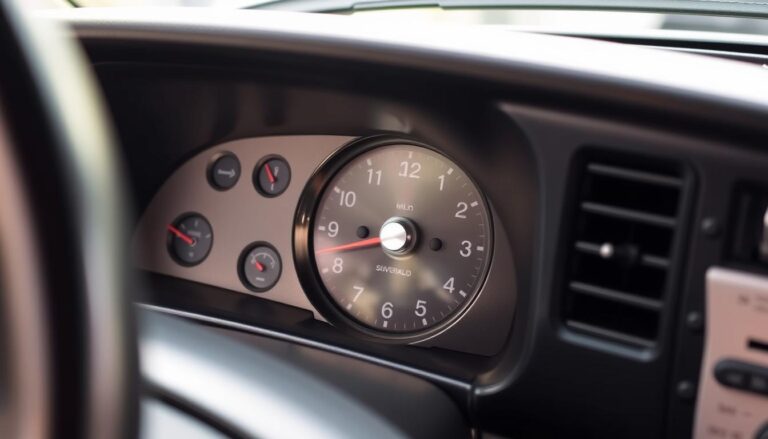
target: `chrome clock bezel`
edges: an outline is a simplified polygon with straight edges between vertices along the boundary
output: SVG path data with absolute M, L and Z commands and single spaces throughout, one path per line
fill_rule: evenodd
M 298 278 L 311 303 L 329 322 L 349 333 L 369 339 L 394 343 L 411 343 L 425 340 L 445 331 L 466 316 L 484 289 L 495 252 L 495 237 L 493 219 L 490 205 L 485 193 L 469 172 L 448 154 L 433 146 L 406 137 L 382 136 L 357 139 L 343 146 L 324 160 L 312 175 L 301 194 L 295 216 L 295 224 L 293 238 L 294 262 Z M 311 235 L 315 225 L 315 213 L 326 189 L 335 176 L 348 164 L 358 156 L 377 148 L 395 145 L 404 145 L 428 149 L 442 156 L 460 169 L 478 190 L 478 197 L 482 199 L 488 224 L 488 240 L 491 248 L 482 271 L 482 279 L 478 281 L 477 288 L 469 298 L 441 322 L 424 330 L 400 333 L 381 331 L 356 321 L 341 309 L 323 283 L 318 272 Z

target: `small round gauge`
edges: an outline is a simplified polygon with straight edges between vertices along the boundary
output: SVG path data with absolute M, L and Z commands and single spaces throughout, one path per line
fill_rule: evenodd
M 239 274 L 244 285 L 252 291 L 261 292 L 269 290 L 276 284 L 280 277 L 282 268 L 281 261 L 279 254 L 270 244 L 262 242 L 258 242 L 250 245 L 243 251 L 239 260 Z
M 408 339 L 434 333 L 460 316 L 478 294 L 486 277 L 492 253 L 492 231 L 490 211 L 483 194 L 470 177 L 460 166 L 432 147 L 403 140 L 368 139 L 352 145 L 327 162 L 306 186 L 297 215 L 297 228 L 294 242 L 300 279 L 307 290 L 323 292 L 315 299 L 329 316 L 363 333 L 384 338 Z
M 291 170 L 286 160 L 278 156 L 270 156 L 261 160 L 254 171 L 253 178 L 254 185 L 261 194 L 268 197 L 275 197 L 283 193 L 287 188 L 290 182 L 291 176 Z
M 235 186 L 240 176 L 241 169 L 239 160 L 234 154 L 227 152 L 223 152 L 215 155 L 208 169 L 208 181 L 213 188 L 220 191 L 224 191 L 230 189 Z
M 167 244 L 169 253 L 174 260 L 181 265 L 188 266 L 193 266 L 201 263 L 208 255 L 212 247 L 213 237 L 213 233 L 211 225 L 202 215 L 195 213 L 187 213 L 179 217 L 172 223 L 167 226 L 168 233 Z

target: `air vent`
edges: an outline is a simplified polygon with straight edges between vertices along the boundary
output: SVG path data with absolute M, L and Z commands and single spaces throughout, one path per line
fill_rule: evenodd
M 569 217 L 576 221 L 567 249 L 564 285 L 564 316 L 566 326 L 578 331 L 637 347 L 648 348 L 655 346 L 658 340 L 677 267 L 678 244 L 688 184 L 683 168 L 671 163 L 656 163 L 629 157 L 607 159 L 598 155 L 593 155 L 579 161 L 575 194 L 574 211 Z

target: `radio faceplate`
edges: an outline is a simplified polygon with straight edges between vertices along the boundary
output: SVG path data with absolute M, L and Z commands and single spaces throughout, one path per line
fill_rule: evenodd
M 696 413 L 695 438 L 763 438 L 761 433 L 768 424 L 768 351 L 764 348 L 768 339 L 768 277 L 715 267 L 707 271 L 706 296 L 707 304 L 706 345 L 700 380 L 700 389 Z

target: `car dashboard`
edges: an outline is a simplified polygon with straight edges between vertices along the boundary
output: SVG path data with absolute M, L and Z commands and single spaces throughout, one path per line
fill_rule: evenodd
M 339 17 L 267 12 L 241 13 L 163 12 L 149 18 L 127 11 L 82 11 L 55 15 L 73 27 L 95 69 L 120 140 L 135 211 L 131 248 L 135 267 L 145 276 L 137 306 L 148 311 L 179 316 L 197 323 L 285 341 L 400 371 L 435 385 L 456 403 L 474 434 L 507 437 L 753 437 L 768 421 L 768 389 L 727 381 L 735 376 L 768 377 L 765 260 L 760 246 L 768 194 L 765 112 L 768 108 L 765 70 L 748 64 L 600 41 L 479 29 L 390 29 Z

